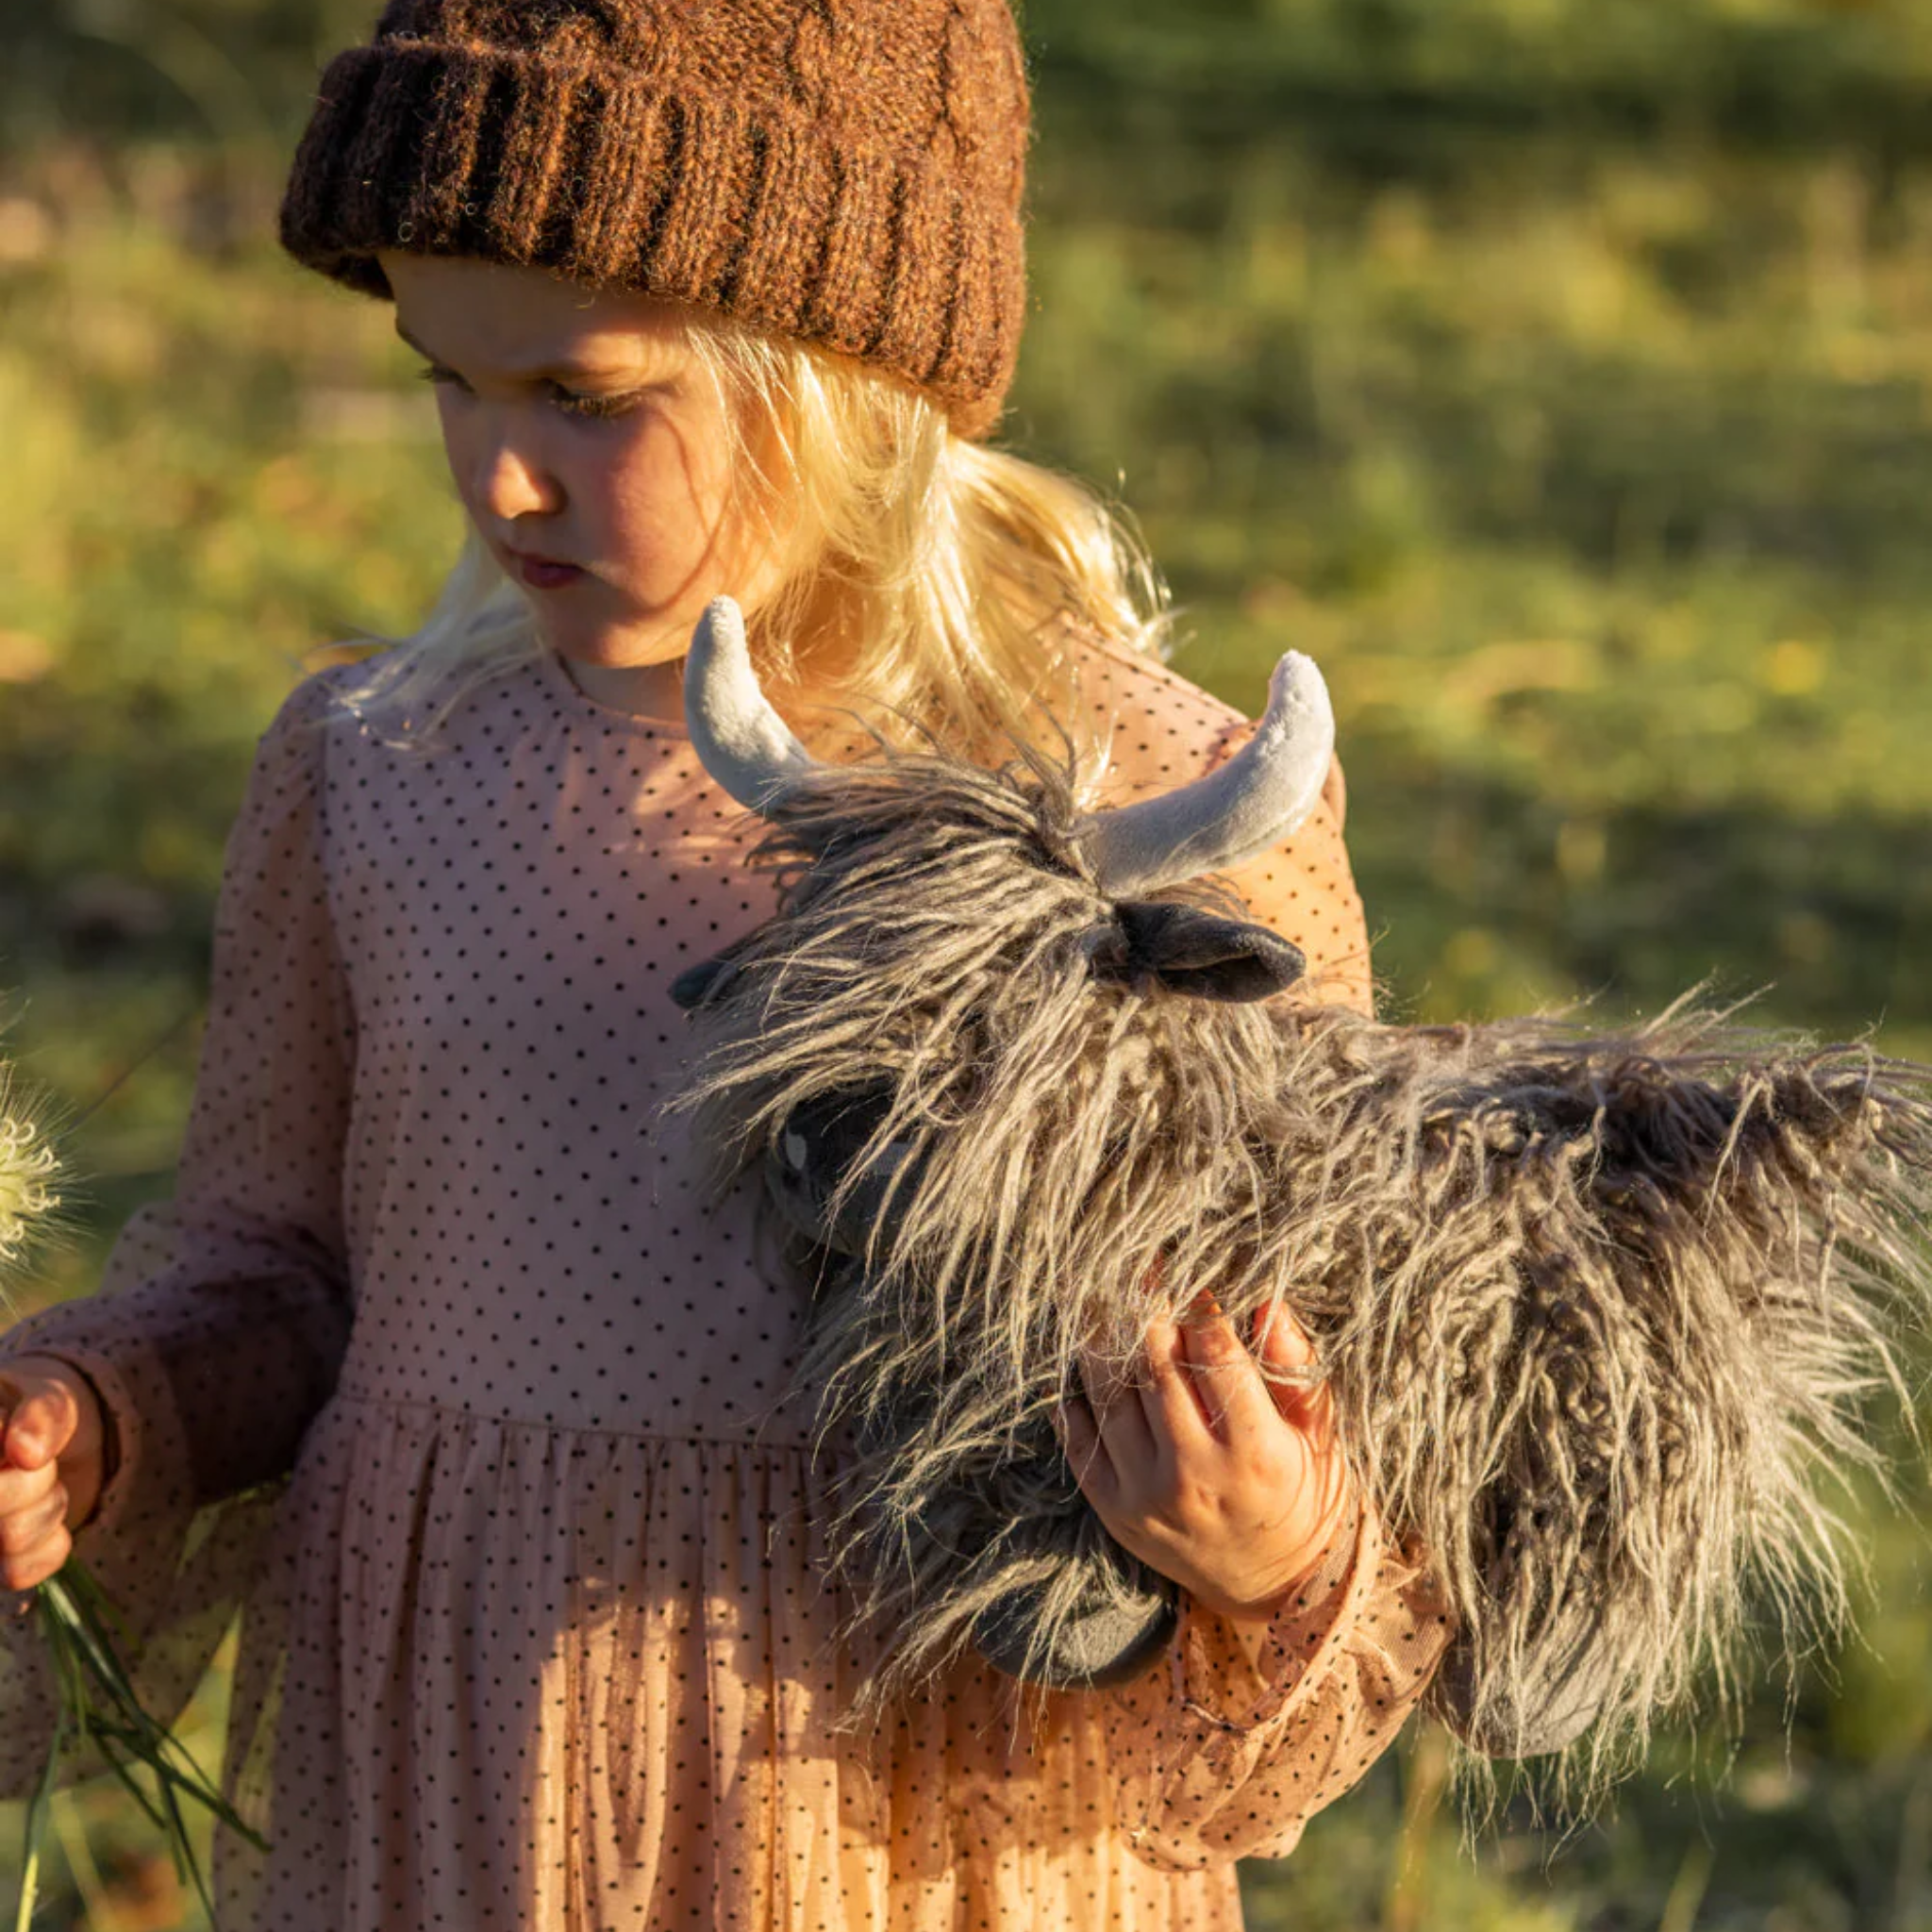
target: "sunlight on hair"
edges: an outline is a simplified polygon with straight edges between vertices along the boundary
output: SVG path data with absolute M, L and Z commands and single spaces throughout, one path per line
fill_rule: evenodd
M 733 404 L 740 512 L 781 561 L 780 588 L 747 618 L 756 664 L 776 700 L 798 695 L 857 710 L 889 739 L 934 733 L 952 745 L 987 751 L 1052 735 L 1049 716 L 1072 724 L 1066 645 L 1075 634 L 1099 635 L 1131 650 L 1160 652 L 1168 626 L 1165 591 L 1126 519 L 1078 481 L 955 435 L 941 408 L 912 388 L 821 350 L 693 315 L 688 344 Z M 392 641 L 341 695 L 348 712 L 403 741 L 422 741 L 470 693 L 543 651 L 528 605 L 472 530 L 434 608 L 414 636 Z

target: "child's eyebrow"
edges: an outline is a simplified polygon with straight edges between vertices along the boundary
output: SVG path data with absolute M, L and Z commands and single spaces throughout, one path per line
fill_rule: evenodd
M 513 379 L 532 380 L 620 379 L 634 377 L 638 371 L 603 360 L 580 361 L 565 359 L 534 364 L 525 369 L 511 369 L 506 373 Z M 409 332 L 398 319 L 395 324 L 395 333 L 402 341 L 431 364 L 442 369 L 451 366 Z

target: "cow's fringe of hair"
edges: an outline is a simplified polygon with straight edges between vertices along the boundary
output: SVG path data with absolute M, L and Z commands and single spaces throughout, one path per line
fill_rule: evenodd
M 1130 1586 L 1054 1451 L 1048 1414 L 1075 1380 L 1081 1346 L 1130 1362 L 1147 1327 L 1208 1291 L 1238 1325 L 1284 1302 L 1313 1335 L 1356 1476 L 1386 1523 L 1424 1550 L 1460 1621 L 1461 1733 L 1496 1756 L 1534 1734 L 1552 1672 L 1580 1634 L 1590 1641 L 1598 1719 L 1565 1763 L 1574 1788 L 1594 1791 L 1703 1679 L 1728 1702 L 1760 1607 L 1793 1654 L 1840 1624 L 1847 1598 L 1841 1498 L 1878 1460 L 1860 1414 L 1874 1389 L 1901 1386 L 1892 1341 L 1932 1293 L 1924 1233 L 1932 1164 L 1932 1074 L 1855 1046 L 1807 1050 L 1688 1005 L 1634 1032 L 1593 1037 L 1549 1018 L 1456 1027 L 1384 1027 L 1335 1008 L 1219 1005 L 1108 983 L 1089 971 L 1090 936 L 1111 913 L 1074 841 L 1073 773 L 1036 758 L 996 774 L 927 756 L 824 774 L 760 849 L 787 875 L 784 910 L 739 946 L 703 1017 L 708 1050 L 690 1099 L 725 1182 L 768 1154 L 801 1102 L 889 1081 L 894 1093 L 867 1155 L 908 1145 L 894 1233 L 822 1286 L 803 1374 L 822 1390 L 821 1421 L 859 1443 L 836 1543 L 844 1578 L 894 1647 L 867 1696 L 874 1707 L 960 1653 L 978 1616 L 1022 1581 L 1053 1582 L 1041 1644 L 1096 1576 Z

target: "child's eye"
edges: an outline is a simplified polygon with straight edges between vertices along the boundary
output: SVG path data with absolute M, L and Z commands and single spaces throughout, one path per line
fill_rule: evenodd
M 558 385 L 552 385 L 550 400 L 555 408 L 567 414 L 590 420 L 610 420 L 627 413 L 638 406 L 641 397 L 639 392 L 584 393 L 574 391 Z
M 468 384 L 454 371 L 433 363 L 417 370 L 420 379 L 435 387 L 449 387 L 460 393 L 469 393 Z
M 565 414 L 591 420 L 608 420 L 626 413 L 637 407 L 642 396 L 642 391 L 607 393 L 586 393 L 575 391 L 556 383 L 546 385 L 548 402 Z M 474 393 L 466 380 L 454 370 L 433 362 L 418 370 L 419 378 L 436 388 L 447 388 L 466 397 Z

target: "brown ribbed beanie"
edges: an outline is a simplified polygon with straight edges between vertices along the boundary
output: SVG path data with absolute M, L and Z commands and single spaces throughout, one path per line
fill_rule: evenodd
M 301 261 L 353 287 L 387 295 L 375 251 L 390 249 L 548 267 L 592 285 L 625 288 L 697 305 L 886 367 L 932 394 L 965 435 L 991 428 L 1013 371 L 1025 304 L 1021 206 L 1028 113 L 1023 58 L 1007 0 L 390 0 L 370 45 L 343 52 L 326 68 L 281 209 L 282 242 Z

